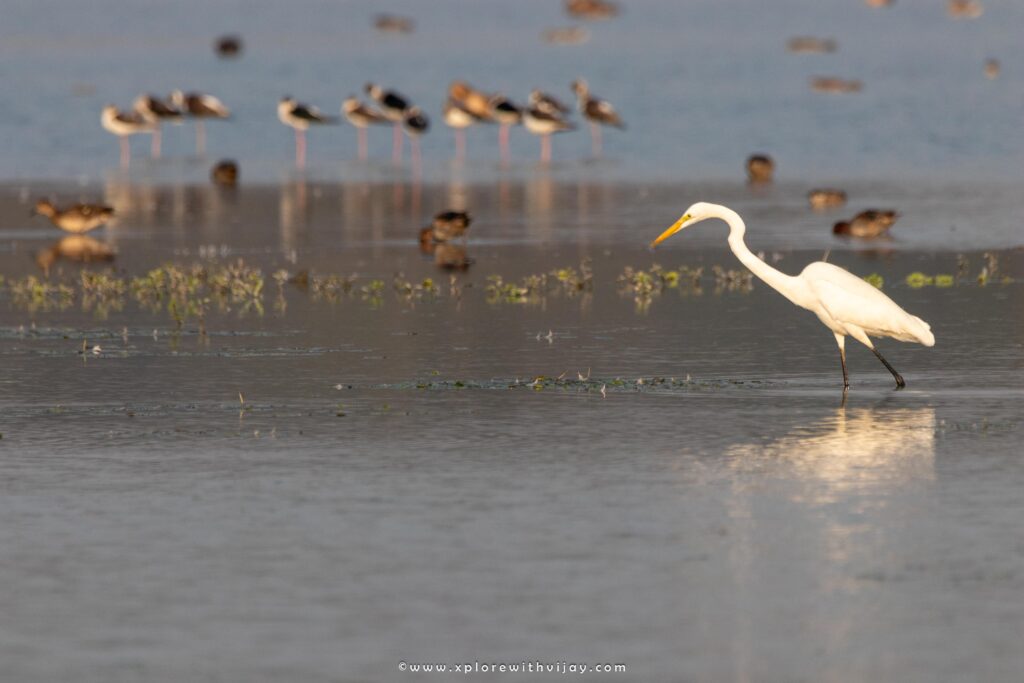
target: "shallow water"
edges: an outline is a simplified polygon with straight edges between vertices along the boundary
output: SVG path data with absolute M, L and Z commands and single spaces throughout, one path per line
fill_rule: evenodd
M 386 9 L 418 20 L 412 37 L 379 36 L 367 28 L 379 5 L 364 1 L 129 3 L 7 0 L 0 25 L 0 376 L 0 678 L 17 682 L 450 680 L 452 674 L 403 674 L 398 663 L 625 663 L 626 672 L 588 676 L 621 681 L 1014 681 L 1024 667 L 1024 540 L 1021 536 L 1024 258 L 1019 197 L 1022 5 L 989 0 L 979 21 L 950 21 L 940 1 L 873 10 L 862 3 L 632 1 L 616 21 L 590 24 L 591 42 L 570 48 L 539 43 L 542 29 L 569 24 L 556 2 L 497 3 L 395 0 Z M 750 247 L 790 274 L 820 257 L 882 282 L 885 293 L 933 325 L 935 348 L 881 341 L 879 348 L 908 380 L 901 392 L 871 353 L 850 342 L 851 391 L 844 401 L 833 336 L 760 282 L 745 283 L 719 224 L 690 229 L 651 254 L 644 246 L 696 199 L 727 203 L 748 219 Z M 520 98 L 536 85 L 560 93 L 580 74 L 617 106 L 630 128 L 605 135 L 605 157 L 593 160 L 585 131 L 557 137 L 553 166 L 536 166 L 537 140 L 515 129 L 512 165 L 498 166 L 493 127 L 470 131 L 467 163 L 451 164 L 451 136 L 437 116 L 445 86 L 455 77 Z M 387 163 L 388 131 L 373 131 L 370 163 L 353 163 L 355 136 L 348 126 L 311 132 L 309 170 L 292 169 L 292 134 L 275 120 L 274 103 L 286 92 L 333 111 L 370 78 L 408 93 L 434 117 L 421 170 Z M 163 160 L 146 159 L 147 139 L 134 139 L 131 169 L 119 171 L 115 141 L 98 126 L 101 105 L 178 87 L 215 92 L 236 112 L 230 123 L 208 125 L 210 155 L 193 158 L 190 127 L 166 129 Z M 129 284 L 164 264 L 218 270 L 240 259 L 262 273 L 262 294 L 239 301 L 206 288 L 198 316 L 161 302 L 151 309 Z M 84 244 L 117 252 L 114 262 L 82 265 L 66 258 L 75 246 L 29 210 L 38 197 L 111 203 L 119 219 Z M 452 207 L 472 211 L 468 272 L 447 273 L 416 247 L 416 232 L 434 212 Z M 869 206 L 900 210 L 891 240 L 863 242 L 833 238 L 831 224 Z M 679 285 L 643 297 L 618 282 L 627 267 L 649 270 L 656 263 L 681 273 Z M 762 188 L 741 184 L 743 159 L 757 150 L 776 157 L 779 182 Z M 837 212 L 811 213 L 804 195 L 821 184 L 845 188 L 851 203 Z M 240 160 L 242 187 L 230 192 L 207 185 L 209 165 L 222 156 Z M 785 41 L 796 34 L 836 38 L 840 50 L 832 55 L 787 55 Z M 810 92 L 814 74 L 863 79 L 864 93 L 839 97 Z M 82 296 L 81 273 L 108 273 L 127 290 L 108 299 Z M 209 44 L 221 32 L 240 32 L 248 46 L 241 60 L 217 61 Z M 489 278 L 519 285 L 543 273 L 548 281 L 520 301 Z M 1005 65 L 995 82 L 981 75 L 988 56 Z M 30 277 L 71 288 L 47 294 Z
M 1012 680 L 1022 667 L 1024 548 L 1019 535 L 1024 464 L 1020 457 L 1024 263 L 1009 226 L 1013 200 L 991 188 L 993 220 L 975 224 L 939 186 L 895 191 L 851 184 L 853 196 L 892 197 L 905 212 L 891 242 L 865 244 L 834 239 L 827 228 L 836 216 L 802 209 L 803 186 L 782 184 L 761 192 L 736 183 L 679 187 L 543 182 L 495 185 L 319 184 L 299 181 L 226 193 L 195 186 L 10 186 L 0 191 L 0 271 L 9 283 L 40 272 L 33 257 L 58 236 L 26 215 L 35 195 L 100 197 L 119 206 L 119 222 L 95 235 L 118 249 L 114 273 L 129 279 L 166 262 L 219 264 L 241 258 L 263 270 L 263 312 L 211 305 L 202 335 L 197 320 L 144 310 L 130 295 L 106 314 L 79 299 L 40 307 L 0 294 L 0 518 L 0 585 L 0 664 L 7 679 L 23 681 L 399 680 L 398 662 L 622 662 L 628 670 L 607 680 Z M 651 254 L 644 246 L 693 196 L 728 200 L 749 217 L 751 244 L 789 273 L 829 251 L 829 260 L 862 275 L 879 274 L 892 298 L 932 324 L 938 344 L 930 349 L 883 340 L 879 347 L 909 382 L 902 392 L 865 348 L 849 348 L 852 389 L 844 404 L 834 342 L 817 321 L 762 285 L 732 287 L 711 277 L 711 267 L 738 268 L 719 227 L 700 225 Z M 476 219 L 467 248 L 476 263 L 452 278 L 416 249 L 415 230 L 434 210 L 450 205 L 470 206 Z M 488 275 L 511 280 L 581 264 L 587 258 L 593 270 L 592 289 L 571 294 L 555 281 L 525 304 L 487 295 Z M 648 267 L 704 266 L 703 278 L 639 301 L 616 281 L 626 266 Z M 358 276 L 352 292 L 333 301 L 269 277 L 277 269 Z M 108 266 L 55 262 L 49 281 L 75 284 L 81 269 L 102 273 Z M 413 284 L 434 277 L 438 293 L 407 296 L 392 289 L 396 271 Z M 907 285 L 910 273 L 954 274 L 965 268 L 949 287 Z M 978 284 L 985 248 L 994 254 L 999 276 Z M 359 291 L 374 278 L 386 283 L 378 296 Z

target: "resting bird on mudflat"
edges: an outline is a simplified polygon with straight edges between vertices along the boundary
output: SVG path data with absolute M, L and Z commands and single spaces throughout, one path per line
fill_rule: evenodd
M 33 214 L 46 216 L 57 227 L 69 233 L 82 234 L 97 229 L 109 221 L 114 216 L 114 209 L 109 206 L 85 203 L 78 204 L 62 209 L 58 208 L 48 200 L 41 199 L 36 203 Z

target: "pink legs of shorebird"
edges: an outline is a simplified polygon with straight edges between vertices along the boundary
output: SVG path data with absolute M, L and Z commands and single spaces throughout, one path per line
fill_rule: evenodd
M 499 129 L 499 147 L 501 160 L 503 164 L 508 164 L 510 160 L 509 141 L 510 125 L 506 123 L 501 123 Z
M 305 131 L 297 128 L 295 130 L 296 155 L 295 162 L 298 168 L 304 168 L 306 159 L 306 146 Z
M 395 122 L 393 130 L 393 163 L 397 165 L 401 163 L 402 158 L 403 140 L 404 136 L 402 131 L 400 122 Z

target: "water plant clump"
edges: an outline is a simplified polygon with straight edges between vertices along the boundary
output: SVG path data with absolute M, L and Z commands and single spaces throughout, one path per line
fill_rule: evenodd
M 62 283 L 54 284 L 30 274 L 22 279 L 11 280 L 7 285 L 15 306 L 33 312 L 64 311 L 73 304 L 75 292 L 72 287 Z

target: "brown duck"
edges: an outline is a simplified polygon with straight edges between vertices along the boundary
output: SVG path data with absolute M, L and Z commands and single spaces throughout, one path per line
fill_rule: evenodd
M 62 210 L 53 205 L 50 201 L 41 198 L 35 205 L 34 214 L 47 216 L 55 226 L 70 233 L 79 234 L 85 233 L 100 227 L 109 221 L 114 216 L 114 209 L 108 206 L 96 204 L 77 204 Z
M 429 245 L 448 242 L 460 238 L 464 238 L 472 219 L 467 212 L 461 211 L 448 210 L 437 214 L 430 225 L 420 230 L 420 239 L 421 245 Z
M 833 233 L 837 235 L 843 235 L 861 238 L 875 238 L 885 235 L 896 221 L 899 215 L 895 210 L 877 210 L 871 209 L 859 213 L 849 221 L 837 222 L 834 226 Z

